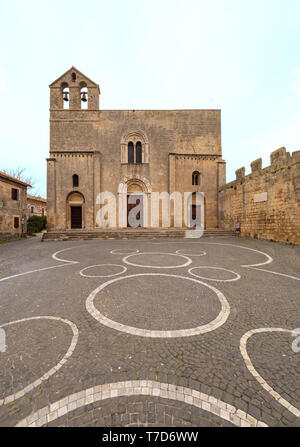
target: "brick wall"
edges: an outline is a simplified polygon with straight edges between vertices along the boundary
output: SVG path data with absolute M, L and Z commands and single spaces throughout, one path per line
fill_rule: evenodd
M 237 220 L 241 225 L 241 235 L 255 238 L 272 240 L 289 243 L 300 244 L 300 151 L 293 152 L 291 156 L 283 147 L 271 153 L 270 160 L 270 165 L 262 170 L 262 160 L 258 159 L 251 163 L 251 173 L 245 177 L 245 167 L 236 170 L 236 180 L 227 184 L 219 189 L 219 227 L 226 229 L 234 230 Z

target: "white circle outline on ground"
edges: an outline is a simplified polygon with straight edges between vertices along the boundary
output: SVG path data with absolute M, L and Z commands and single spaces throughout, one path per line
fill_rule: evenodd
M 200 249 L 201 253 L 197 254 L 181 253 L 178 252 L 184 251 L 180 249 L 176 251 L 176 254 L 187 255 L 185 256 L 194 257 L 201 257 L 207 255 L 207 253 L 205 251 L 201 250 Z M 188 248 L 187 250 L 189 250 Z
M 52 368 L 47 372 L 40 378 L 36 380 L 19 391 L 4 398 L 0 400 L 0 406 L 2 406 L 12 402 L 22 397 L 33 389 L 40 385 L 44 381 L 54 374 L 67 362 L 68 358 L 72 355 L 77 343 L 78 339 L 79 332 L 77 326 L 72 322 L 66 319 L 63 319 L 59 317 L 49 316 L 38 316 L 36 317 L 31 317 L 13 321 L 0 325 L 0 328 L 27 321 L 33 320 L 46 319 L 55 320 L 63 322 L 67 324 L 71 327 L 73 334 L 72 340 L 67 352 L 62 359 Z
M 216 288 L 197 279 L 184 276 L 160 273 L 140 273 L 116 278 L 108 281 L 98 286 L 95 290 L 91 292 L 86 301 L 86 309 L 94 318 L 102 324 L 118 331 L 149 338 L 175 338 L 193 336 L 213 331 L 225 323 L 230 313 L 230 306 L 225 296 Z M 198 283 L 212 290 L 217 296 L 221 304 L 221 310 L 218 316 L 212 321 L 204 325 L 189 329 L 171 330 L 166 331 L 160 330 L 151 330 L 138 328 L 116 322 L 108 318 L 98 311 L 94 305 L 94 299 L 99 292 L 109 285 L 122 280 L 142 276 L 160 276 L 178 278 Z
M 270 332 L 283 332 L 293 334 L 292 330 L 281 328 L 261 328 L 257 329 L 253 329 L 249 331 L 242 336 L 240 340 L 240 351 L 246 366 L 249 371 L 252 375 L 269 394 L 277 401 L 286 408 L 293 414 L 299 418 L 300 416 L 300 410 L 291 404 L 286 400 L 269 385 L 257 371 L 254 367 L 248 354 L 247 349 L 247 342 L 254 334 Z
M 207 266 L 197 266 L 199 267 L 194 267 L 189 269 L 188 272 L 192 275 L 198 278 L 212 281 L 219 282 L 231 282 L 239 280 L 241 277 L 239 274 L 233 271 L 223 268 L 219 267 Z M 232 273 L 236 275 L 236 277 L 231 279 L 217 279 L 200 276 L 192 272 L 192 270 L 197 269 L 202 269 L 212 269 L 226 271 Z
M 107 383 L 95 386 L 67 396 L 31 414 L 17 423 L 15 427 L 40 427 L 59 418 L 59 417 L 77 409 L 96 402 L 100 402 L 103 400 L 117 398 L 125 396 L 149 396 L 181 402 L 191 405 L 216 415 L 222 419 L 228 421 L 237 426 L 250 427 L 266 427 L 268 425 L 239 409 L 219 399 L 193 389 L 162 382 L 147 380 L 134 380 L 119 382 Z M 70 403 L 66 405 L 66 400 Z
M 139 250 L 137 249 L 129 249 L 131 248 L 127 249 L 125 248 L 126 253 L 122 252 L 124 253 L 114 253 L 117 251 L 121 251 L 121 250 L 125 251 L 122 249 L 115 249 L 110 251 L 111 254 L 122 255 L 127 255 L 139 253 Z M 128 254 L 128 250 L 135 250 L 133 251 L 129 253 Z
M 89 266 L 81 270 L 79 273 L 81 276 L 89 278 L 96 278 L 113 277 L 122 274 L 127 271 L 127 267 L 122 265 L 114 264 L 98 264 L 100 265 L 95 265 Z M 107 275 L 87 275 L 83 273 L 84 270 L 89 269 L 95 267 L 99 267 L 102 266 L 114 266 L 121 267 L 123 270 L 120 272 L 115 274 Z
M 184 255 L 175 253 L 171 253 L 153 252 L 139 252 L 141 253 L 136 253 L 126 256 L 121 260 L 125 263 L 129 265 L 141 268 L 166 268 L 164 269 L 179 268 L 186 267 L 192 263 L 192 260 L 188 257 Z M 153 255 L 163 255 L 178 256 L 183 258 L 187 260 L 187 262 L 183 264 L 174 266 L 161 266 L 145 265 L 141 265 L 133 263 L 127 260 L 132 256 L 147 255 Z

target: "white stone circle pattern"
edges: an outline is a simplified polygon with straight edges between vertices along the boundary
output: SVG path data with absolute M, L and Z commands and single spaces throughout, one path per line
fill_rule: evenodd
M 1 328 L 20 323 L 27 321 L 34 320 L 44 319 L 55 320 L 62 322 L 70 326 L 72 330 L 73 334 L 72 340 L 67 352 L 61 360 L 52 368 L 41 377 L 14 394 L 8 395 L 4 399 L 0 399 L 0 406 L 5 405 L 14 401 L 19 398 L 23 397 L 24 395 L 40 385 L 51 376 L 57 372 L 67 361 L 72 354 L 76 346 L 78 339 L 78 334 L 79 334 L 77 326 L 72 322 L 68 320 L 57 317 L 51 316 L 39 316 L 35 317 L 31 317 L 18 320 L 3 324 L 0 327 Z
M 221 282 L 231 282 L 239 280 L 241 277 L 239 274 L 233 271 L 223 268 L 219 267 L 207 266 L 197 266 L 199 267 L 195 267 L 191 268 L 188 270 L 190 274 L 198 278 L 212 281 Z M 208 269 L 225 271 L 233 274 L 236 277 L 229 279 L 219 279 L 208 277 L 200 276 L 192 271 L 198 269 Z
M 230 313 L 230 307 L 228 302 L 224 295 L 216 288 L 197 279 L 176 275 L 160 273 L 141 273 L 113 279 L 106 282 L 97 287 L 88 297 L 86 301 L 86 309 L 97 321 L 106 326 L 119 331 L 143 337 L 158 338 L 173 338 L 193 336 L 213 331 L 224 324 Z M 218 316 L 211 322 L 194 328 L 164 331 L 160 330 L 153 330 L 143 329 L 119 323 L 103 315 L 94 305 L 94 300 L 97 294 L 108 286 L 118 281 L 125 280 L 129 278 L 140 277 L 143 276 L 157 276 L 172 277 L 194 282 L 202 285 L 213 291 L 217 296 L 221 304 L 221 310 Z
M 139 250 L 137 249 L 115 249 L 110 251 L 111 254 L 120 255 L 128 255 L 132 254 L 139 253 Z M 118 252 L 120 253 L 117 253 Z
M 127 271 L 127 268 L 128 267 L 117 264 L 99 264 L 95 265 L 89 266 L 81 270 L 80 270 L 79 274 L 84 277 L 91 278 L 97 278 L 112 277 L 117 276 Z M 82 272 L 86 271 L 84 270 L 90 269 L 96 267 L 103 267 L 106 266 L 110 266 L 121 267 L 122 271 L 114 274 L 106 275 L 88 275 Z
M 207 253 L 206 252 L 202 250 L 198 253 L 186 253 L 188 251 L 193 251 L 191 250 L 183 250 L 179 249 L 181 250 L 176 250 L 176 254 L 180 254 L 185 255 L 191 257 L 201 257 L 207 255 Z M 181 252 L 185 251 L 185 253 L 183 253 Z
M 140 253 L 136 253 L 128 255 L 122 259 L 123 262 L 129 265 L 142 268 L 165 268 L 163 269 L 180 268 L 185 267 L 191 264 L 192 260 L 188 257 L 187 256 L 175 253 L 150 252 L 142 252 Z M 134 256 L 138 256 L 141 255 L 147 255 L 145 256 L 154 255 L 162 255 L 175 256 L 183 258 L 187 261 L 186 262 L 180 265 L 158 266 L 138 264 L 132 262 L 128 260 L 130 258 Z
M 146 380 L 137 380 L 100 385 L 72 394 L 33 413 L 18 423 L 17 426 L 41 426 L 77 408 L 102 400 L 119 396 L 142 395 L 158 396 L 164 398 L 182 401 L 212 413 L 239 426 L 265 426 L 267 425 L 240 410 L 222 401 L 194 390 L 174 385 Z M 75 349 L 78 338 L 78 330 L 75 324 L 68 320 L 62 318 L 49 316 L 37 316 L 18 320 L 0 325 L 0 328 L 25 321 L 37 319 L 51 319 L 61 321 L 67 324 L 72 328 L 73 334 L 71 345 L 62 360 L 39 379 L 19 391 L 0 400 L 0 406 L 8 404 L 22 397 L 58 371 L 64 365 Z M 275 328 L 250 329 L 240 340 L 240 350 L 246 366 L 250 373 L 273 398 L 296 416 L 300 418 L 300 411 L 276 392 L 256 371 L 251 361 L 246 348 L 248 339 L 253 335 L 262 332 L 282 332 L 291 333 L 291 329 Z M 149 275 L 160 275 L 177 277 L 198 282 L 216 292 L 220 300 L 219 292 L 224 298 L 221 312 L 214 321 L 202 327 L 201 333 L 208 332 L 215 329 L 225 322 L 228 317 L 230 310 L 229 304 L 223 294 L 211 286 L 193 278 L 175 275 L 165 275 L 161 273 L 143 273 L 115 279 L 106 282 L 104 286 L 116 281 L 136 276 Z M 300 278 L 282 273 L 268 270 L 261 268 L 273 261 L 272 257 L 261 251 L 235 244 L 206 242 L 201 241 L 197 244 L 220 245 L 226 245 L 255 252 L 265 256 L 268 260 L 256 264 L 242 265 L 240 267 L 280 276 L 300 282 Z M 62 264 L 37 269 L 0 278 L 0 282 L 16 278 L 25 275 L 36 274 L 43 271 L 63 267 L 71 266 L 80 262 L 58 258 L 57 254 L 79 247 L 75 246 L 58 251 L 51 257 Z M 131 256 L 140 252 L 136 249 L 114 249 L 110 254 Z M 130 328 L 133 335 L 147 336 L 138 332 L 147 330 L 132 328 L 112 321 L 114 329 L 121 330 L 120 327 Z M 97 287 L 89 296 L 86 302 L 87 310 L 90 303 L 93 311 L 93 299 L 99 291 Z M 196 254 L 181 253 L 185 250 L 177 250 L 176 255 L 203 256 L 207 253 L 203 251 Z M 178 268 L 178 266 L 147 266 L 151 268 Z M 164 337 L 172 337 L 172 333 L 182 331 L 166 331 Z M 211 327 L 219 318 L 219 324 L 213 328 Z M 228 280 L 217 280 L 220 281 L 234 281 L 239 278 Z M 137 263 L 136 267 L 146 267 Z M 190 333 L 178 336 L 195 335 Z M 195 329 L 182 330 L 188 332 Z M 165 331 L 151 331 L 152 333 Z M 207 325 L 207 330 L 203 330 Z M 204 278 L 209 280 L 213 278 Z

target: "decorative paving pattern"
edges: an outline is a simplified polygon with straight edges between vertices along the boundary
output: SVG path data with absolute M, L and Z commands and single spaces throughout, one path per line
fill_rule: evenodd
M 180 387 L 170 384 L 144 380 L 134 381 L 120 382 L 96 386 L 71 395 L 44 408 L 26 418 L 18 423 L 17 426 L 22 427 L 40 427 L 76 409 L 102 400 L 116 398 L 124 396 L 141 395 L 153 396 L 184 402 L 214 414 L 225 420 L 230 422 L 235 425 L 243 427 L 266 427 L 267 425 L 242 411 L 213 397 L 185 387 Z
M 127 271 L 127 267 L 125 266 L 120 265 L 116 264 L 97 264 L 99 265 L 95 265 L 87 267 L 81 270 L 79 273 L 81 276 L 89 278 L 96 278 L 96 277 L 100 278 L 117 276 Z M 120 267 L 121 269 L 121 271 L 114 274 L 104 275 L 89 275 L 83 272 L 89 269 L 92 269 L 96 267 L 105 267 L 107 266 Z
M 189 273 L 194 276 L 198 278 L 212 281 L 221 282 L 230 282 L 239 280 L 241 277 L 239 274 L 233 271 L 224 268 L 207 266 L 202 266 L 200 267 L 196 267 L 189 269 Z M 221 279 L 201 276 L 196 273 L 192 272 L 195 270 L 202 270 L 209 269 L 218 271 L 216 273 L 220 272 L 219 271 L 232 273 L 232 274 L 236 276 L 230 279 Z
M 287 352 L 272 356 L 272 350 L 283 346 L 277 339 L 258 341 L 258 334 L 292 334 L 295 328 L 300 327 L 298 282 L 300 278 L 300 248 L 244 239 L 227 238 L 220 240 L 115 241 L 57 242 L 40 244 L 38 239 L 20 241 L 2 245 L 0 255 L 0 328 L 13 327 L 22 322 L 45 319 L 66 323 L 72 330 L 72 342 L 63 358 L 40 378 L 26 385 L 15 371 L 19 363 L 11 363 L 11 383 L 0 391 L 0 426 L 73 426 L 84 425 L 98 426 L 175 425 L 224 426 L 300 426 L 300 394 L 295 366 L 296 356 L 289 365 Z M 51 365 L 51 358 L 42 348 L 33 350 L 36 363 Z M 258 362 L 259 354 L 267 349 L 270 371 L 267 375 L 263 362 Z M 291 350 L 293 337 L 290 344 L 285 340 L 285 349 Z M 218 281 L 218 289 L 205 281 Z M 276 375 L 273 381 L 269 378 L 274 370 Z M 32 376 L 29 363 L 27 378 Z M 56 352 L 51 343 L 47 349 Z
M 203 334 L 214 330 L 223 325 L 227 319 L 230 313 L 230 306 L 224 295 L 217 289 L 212 286 L 195 279 L 176 275 L 157 273 L 141 273 L 127 276 L 108 281 L 95 289 L 88 297 L 86 303 L 86 309 L 99 323 L 122 332 L 143 337 L 158 338 L 165 338 L 188 337 Z M 221 310 L 217 317 L 213 321 L 208 324 L 188 329 L 170 330 L 166 331 L 142 329 L 118 323 L 108 318 L 96 309 L 94 305 L 94 300 L 97 294 L 111 284 L 117 281 L 121 281 L 128 278 L 139 277 L 141 276 L 148 276 L 180 278 L 184 280 L 189 280 L 207 287 L 215 293 L 219 299 L 221 304 Z
M 73 334 L 72 340 L 67 352 L 61 360 L 52 368 L 41 377 L 21 390 L 13 394 L 7 396 L 3 399 L 0 399 L 0 406 L 8 404 L 22 397 L 31 391 L 35 388 L 42 384 L 42 382 L 49 379 L 49 377 L 56 373 L 67 361 L 72 355 L 77 343 L 78 339 L 78 330 L 75 324 L 68 320 L 63 319 L 58 317 L 48 316 L 41 316 L 37 317 L 32 317 L 14 321 L 1 325 L 0 328 L 2 328 L 26 321 L 43 319 L 56 320 L 67 324 L 71 327 Z
M 288 333 L 292 335 L 293 331 L 291 330 L 280 328 L 262 328 L 251 330 L 244 334 L 240 342 L 240 350 L 246 365 L 248 369 L 253 376 L 270 395 L 277 401 L 286 408 L 297 417 L 300 418 L 300 410 L 295 407 L 289 402 L 286 400 L 269 385 L 257 371 L 254 367 L 247 352 L 247 341 L 254 335 L 259 333 L 274 332 L 283 332 Z
M 135 267 L 150 268 L 158 268 L 169 269 L 186 267 L 192 263 L 192 260 L 186 256 L 181 254 L 173 253 L 148 252 L 143 252 L 141 253 L 137 253 L 131 254 L 123 258 L 122 261 L 127 264 Z M 165 256 L 180 257 L 186 260 L 186 262 L 182 264 L 176 265 L 153 265 L 137 264 L 130 261 L 128 259 L 135 256 L 146 256 L 148 260 L 152 256 L 156 256 L 158 255 Z

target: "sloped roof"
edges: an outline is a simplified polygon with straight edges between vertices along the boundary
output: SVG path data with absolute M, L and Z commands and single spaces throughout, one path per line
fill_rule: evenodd
M 42 202 L 45 203 L 47 202 L 47 199 L 46 199 L 39 197 L 28 194 L 27 195 L 27 199 L 29 199 Z
M 72 66 L 72 67 L 60 76 L 48 86 L 51 87 L 52 87 L 57 83 L 69 73 L 71 72 L 75 72 L 81 76 L 85 79 L 91 84 L 94 86 L 99 88 L 99 85 L 93 81 L 77 69 L 76 67 Z
M 22 185 L 22 186 L 31 187 L 31 185 L 30 184 L 23 181 L 19 179 L 1 171 L 0 172 L 0 177 Z

